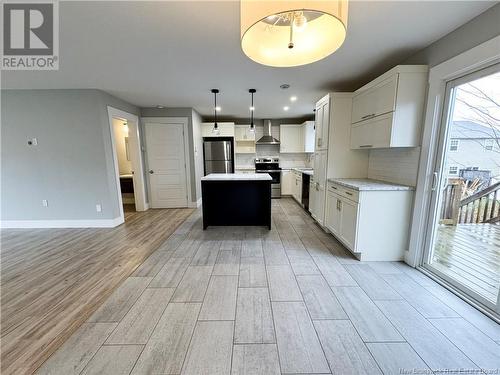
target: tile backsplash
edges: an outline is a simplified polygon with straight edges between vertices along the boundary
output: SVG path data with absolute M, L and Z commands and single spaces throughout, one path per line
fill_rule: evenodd
M 411 186 L 416 186 L 417 180 L 418 166 L 420 154 L 420 147 L 414 148 L 398 148 L 386 149 L 370 150 L 368 173 L 368 178 L 380 180 Z

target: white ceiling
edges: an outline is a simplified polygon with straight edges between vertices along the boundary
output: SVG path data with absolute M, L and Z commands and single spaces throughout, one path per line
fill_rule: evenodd
M 188 1 L 168 2 L 86 2 L 60 2 L 60 70 L 44 72 L 2 71 L 2 88 L 96 88 L 101 89 L 138 106 L 149 107 L 159 104 L 171 107 L 193 107 L 205 116 L 212 113 L 211 87 L 221 89 L 220 102 L 223 116 L 248 117 L 249 98 L 248 88 L 256 88 L 256 118 L 274 118 L 310 115 L 315 101 L 330 90 L 353 90 L 370 79 L 382 73 L 484 11 L 496 3 L 485 1 L 350 1 L 347 39 L 339 50 L 322 61 L 301 67 L 289 68 L 271 68 L 254 63 L 243 54 L 240 47 L 239 1 L 199 2 Z M 278 88 L 283 83 L 291 84 L 291 88 L 285 91 Z M 291 94 L 299 98 L 294 104 L 289 102 Z M 288 112 L 283 111 L 284 104 L 291 106 Z

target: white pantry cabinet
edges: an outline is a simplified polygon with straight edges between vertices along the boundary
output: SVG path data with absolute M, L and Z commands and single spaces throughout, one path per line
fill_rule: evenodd
M 214 124 L 213 122 L 209 123 L 202 123 L 202 137 L 235 137 L 235 124 L 232 122 L 218 122 L 218 126 L 219 132 L 217 133 L 213 132 Z
M 357 257 L 361 260 L 370 261 L 392 261 L 403 260 L 405 251 L 408 247 L 408 226 L 414 192 L 410 190 L 367 190 L 359 191 L 328 181 L 325 225 L 330 232 L 336 237 Z
M 315 152 L 314 157 L 314 174 L 313 178 L 314 182 L 314 189 L 310 193 L 310 197 L 315 203 L 312 210 L 310 210 L 312 216 L 320 225 L 324 225 L 324 209 L 326 185 L 327 161 L 328 154 L 327 150 L 323 150 Z
M 318 101 L 316 105 L 316 146 L 323 145 L 316 148 L 314 155 L 314 175 L 311 179 L 312 184 L 310 190 L 310 211 L 312 216 L 319 224 L 324 226 L 325 216 L 327 178 L 348 178 L 363 177 L 367 175 L 368 161 L 368 152 L 360 150 L 352 150 L 349 144 L 351 124 L 352 93 L 330 93 Z M 323 135 L 319 137 L 328 137 L 318 143 L 318 132 Z M 320 130 L 317 129 L 320 122 Z
M 281 175 L 281 194 L 284 195 L 293 195 L 295 184 L 295 175 L 293 171 L 291 170 L 282 170 Z
M 399 65 L 384 74 L 361 88 L 354 92 L 352 106 L 352 128 L 350 144 L 352 149 L 361 149 L 403 147 L 417 147 L 420 143 L 420 134 L 427 83 L 428 69 L 427 65 Z
M 315 108 L 315 151 L 326 150 L 328 147 L 328 138 L 330 122 L 330 95 L 326 95 L 317 102 Z

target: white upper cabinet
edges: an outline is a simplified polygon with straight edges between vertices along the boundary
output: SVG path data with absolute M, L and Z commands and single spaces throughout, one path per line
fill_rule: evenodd
M 313 153 L 314 151 L 315 136 L 314 121 L 307 121 L 300 125 L 284 124 L 280 125 L 280 153 Z
M 303 129 L 301 125 L 294 125 L 280 124 L 280 153 L 304 153 L 304 144 Z
M 398 74 L 394 74 L 378 84 L 358 93 L 356 92 L 353 97 L 352 118 L 352 123 L 356 123 L 368 119 L 390 112 L 394 111 L 396 98 L 398 78 Z
M 356 91 L 353 96 L 352 111 L 351 149 L 376 148 L 407 147 L 417 147 L 420 143 L 420 134 L 427 83 L 428 69 L 427 65 L 399 65 Z
M 235 137 L 235 153 L 240 154 L 253 154 L 256 152 L 255 139 L 255 131 L 250 131 L 250 125 L 235 125 L 234 129 Z
M 217 133 L 213 131 L 214 125 L 214 122 L 209 123 L 202 123 L 202 137 L 235 137 L 235 124 L 232 122 L 218 122 L 218 126 L 219 132 Z
M 304 144 L 304 152 L 309 153 L 313 153 L 315 150 L 315 136 L 314 121 L 307 121 L 302 125 Z

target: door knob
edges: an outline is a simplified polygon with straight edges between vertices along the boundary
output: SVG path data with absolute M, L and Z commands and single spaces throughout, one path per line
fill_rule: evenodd
M 153 170 L 149 170 L 149 173 L 152 174 L 155 172 Z

